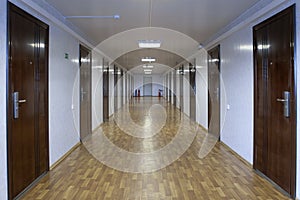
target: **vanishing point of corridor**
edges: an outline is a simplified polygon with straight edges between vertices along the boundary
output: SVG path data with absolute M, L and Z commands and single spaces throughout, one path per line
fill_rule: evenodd
M 133 98 L 130 103 L 119 110 L 109 121 L 104 123 L 89 137 L 68 156 L 44 177 L 22 199 L 110 199 L 115 200 L 132 199 L 175 199 L 181 200 L 186 199 L 214 199 L 244 199 L 288 199 L 266 180 L 257 175 L 250 166 L 235 155 L 225 146 L 218 142 L 208 155 L 203 158 L 199 158 L 199 150 L 203 144 L 207 133 L 191 121 L 176 108 L 163 98 L 155 97 L 145 97 L 141 98 Z M 157 159 L 142 159 L 130 156 L 137 154 L 147 157 L 152 152 L 156 152 L 175 142 L 174 139 L 178 134 L 182 134 L 181 143 L 188 144 L 191 139 L 191 146 L 181 155 L 170 151 L 167 159 L 161 158 L 161 162 L 165 162 L 169 165 L 165 167 Z M 127 153 L 128 157 L 120 152 L 109 152 L 115 150 L 109 146 L 111 145 Z M 110 145 L 103 143 L 104 139 L 110 141 Z M 123 156 L 115 155 L 119 153 Z M 196 131 L 195 135 L 191 132 Z

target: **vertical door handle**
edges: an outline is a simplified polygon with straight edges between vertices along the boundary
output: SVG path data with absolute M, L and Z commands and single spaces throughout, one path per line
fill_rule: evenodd
M 285 98 L 277 98 L 277 102 L 281 102 L 283 103 L 284 115 L 285 117 L 289 117 L 290 115 L 290 92 L 286 91 L 284 91 L 283 93 L 283 97 Z
M 84 89 L 82 87 L 80 93 L 81 101 L 84 101 L 84 95 L 88 92 L 84 92 Z
M 20 118 L 19 117 L 19 92 L 14 92 L 13 95 L 13 115 L 14 119 Z

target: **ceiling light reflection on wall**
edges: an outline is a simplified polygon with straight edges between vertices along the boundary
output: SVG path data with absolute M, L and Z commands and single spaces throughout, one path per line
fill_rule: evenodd
M 271 45 L 258 45 L 257 49 L 258 48 L 260 50 L 265 49 L 269 49 Z
M 159 40 L 139 40 L 138 42 L 139 48 L 160 48 L 161 46 L 161 41 Z

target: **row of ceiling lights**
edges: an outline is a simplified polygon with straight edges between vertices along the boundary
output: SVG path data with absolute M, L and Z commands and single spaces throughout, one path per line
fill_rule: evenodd
M 159 40 L 139 40 L 138 42 L 139 48 L 160 48 L 161 46 L 161 41 Z M 148 65 L 148 64 L 143 66 L 144 70 L 144 74 L 147 75 L 151 75 L 152 73 L 152 71 L 153 65 Z M 140 60 L 143 62 L 147 62 L 151 63 L 156 61 L 156 59 L 151 57 L 145 57 Z

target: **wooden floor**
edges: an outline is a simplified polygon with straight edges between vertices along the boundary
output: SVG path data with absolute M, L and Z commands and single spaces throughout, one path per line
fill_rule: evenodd
M 269 199 L 290 199 L 283 195 L 267 181 L 256 174 L 249 165 L 246 164 L 237 157 L 226 147 L 219 142 L 205 158 L 201 159 L 197 156 L 205 135 L 205 131 L 198 131 L 196 136 L 190 148 L 177 160 L 166 167 L 154 172 L 144 173 L 132 173 L 119 171 L 112 168 L 108 167 L 97 160 L 91 153 L 91 147 L 87 145 L 81 145 L 56 167 L 40 180 L 38 184 L 25 194 L 23 199 L 96 199 L 129 200 L 142 199 L 149 200 L 168 199 L 181 200 L 188 199 L 195 200 L 202 199 L 207 200 L 211 199 L 215 200 L 222 199 L 226 200 L 231 199 L 260 199 L 264 200 Z M 141 100 L 132 102 L 129 106 L 130 115 L 134 122 L 142 126 L 146 124 L 147 116 L 144 114 L 151 105 L 158 104 L 164 107 L 167 114 L 166 123 L 159 133 L 150 138 L 139 138 L 126 134 L 117 126 L 116 121 L 112 120 L 102 125 L 97 131 L 102 133 L 116 146 L 130 152 L 150 152 L 161 148 L 165 145 L 169 144 L 175 136 L 178 129 L 175 122 L 177 122 L 184 117 L 179 111 L 162 99 L 139 99 Z M 103 147 L 95 143 L 93 150 L 103 151 Z M 87 141 L 98 139 L 92 136 L 87 139 Z

